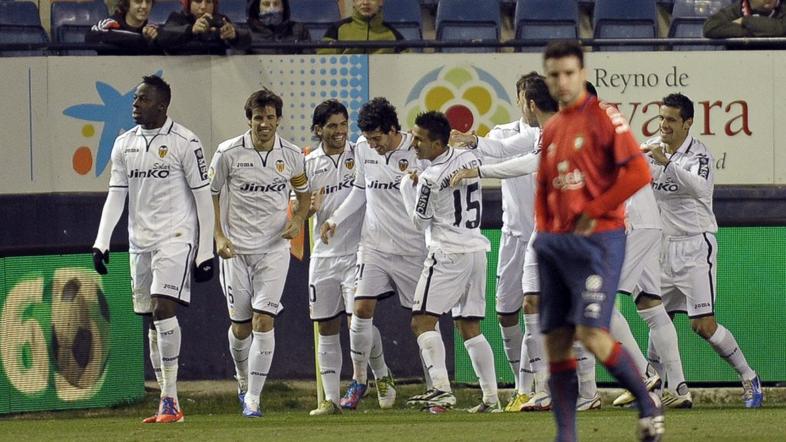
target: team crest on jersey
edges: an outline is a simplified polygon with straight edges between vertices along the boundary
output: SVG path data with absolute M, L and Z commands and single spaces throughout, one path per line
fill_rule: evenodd
M 409 165 L 409 163 L 407 159 L 400 159 L 398 163 L 399 168 L 402 172 L 406 171 Z
M 583 147 L 584 141 L 584 140 L 583 136 L 579 135 L 575 138 L 574 142 L 574 146 L 575 150 L 579 150 Z
M 354 168 L 354 159 L 352 158 L 346 158 L 344 161 L 345 167 L 350 170 Z
M 168 152 L 168 147 L 165 145 L 163 145 L 159 147 L 158 151 L 159 157 L 163 159 L 167 154 Z
M 285 169 L 285 162 L 282 160 L 280 159 L 275 162 L 275 166 L 276 170 L 280 173 L 283 173 Z

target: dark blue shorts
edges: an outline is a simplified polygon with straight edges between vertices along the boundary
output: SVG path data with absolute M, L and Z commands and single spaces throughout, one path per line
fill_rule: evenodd
M 541 292 L 540 301 L 540 323 L 544 333 L 561 327 L 581 325 L 598 328 L 608 329 L 618 285 L 625 252 L 625 234 L 623 229 L 593 234 L 587 237 L 573 234 L 552 234 L 539 232 L 533 245 L 537 254 Z

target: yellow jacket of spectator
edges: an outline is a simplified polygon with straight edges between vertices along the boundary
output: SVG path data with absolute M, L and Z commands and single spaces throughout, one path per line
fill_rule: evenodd
M 328 29 L 323 37 L 323 41 L 392 41 L 403 40 L 404 38 L 393 26 L 385 22 L 381 11 L 369 19 L 360 14 L 355 8 L 352 16 L 335 23 Z M 368 49 L 358 48 L 338 49 L 324 48 L 317 51 L 320 54 L 357 54 L 366 53 L 371 54 L 394 53 L 402 52 L 402 49 L 390 48 Z

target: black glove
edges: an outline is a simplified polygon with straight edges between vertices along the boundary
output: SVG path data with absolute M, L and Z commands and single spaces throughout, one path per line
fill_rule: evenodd
M 207 260 L 201 263 L 196 265 L 193 272 L 194 274 L 194 278 L 196 282 L 205 282 L 211 280 L 213 276 L 214 270 L 214 263 L 213 256 Z
M 92 255 L 94 267 L 97 273 L 104 275 L 108 273 L 108 271 L 105 265 L 109 263 L 109 251 L 102 251 L 96 248 L 92 248 Z

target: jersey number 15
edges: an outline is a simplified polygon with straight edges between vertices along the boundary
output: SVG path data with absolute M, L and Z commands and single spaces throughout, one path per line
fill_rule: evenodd
M 454 216 L 455 218 L 453 226 L 460 227 L 464 212 L 466 212 L 468 216 L 464 226 L 469 229 L 473 229 L 478 227 L 480 223 L 481 211 L 481 207 L 480 203 L 477 199 L 477 195 L 474 196 L 476 197 L 473 201 L 473 194 L 479 190 L 479 184 L 476 182 L 466 186 L 466 209 L 462 205 L 461 189 L 455 189 L 453 193 L 454 211 Z M 470 210 L 475 214 L 469 214 Z

